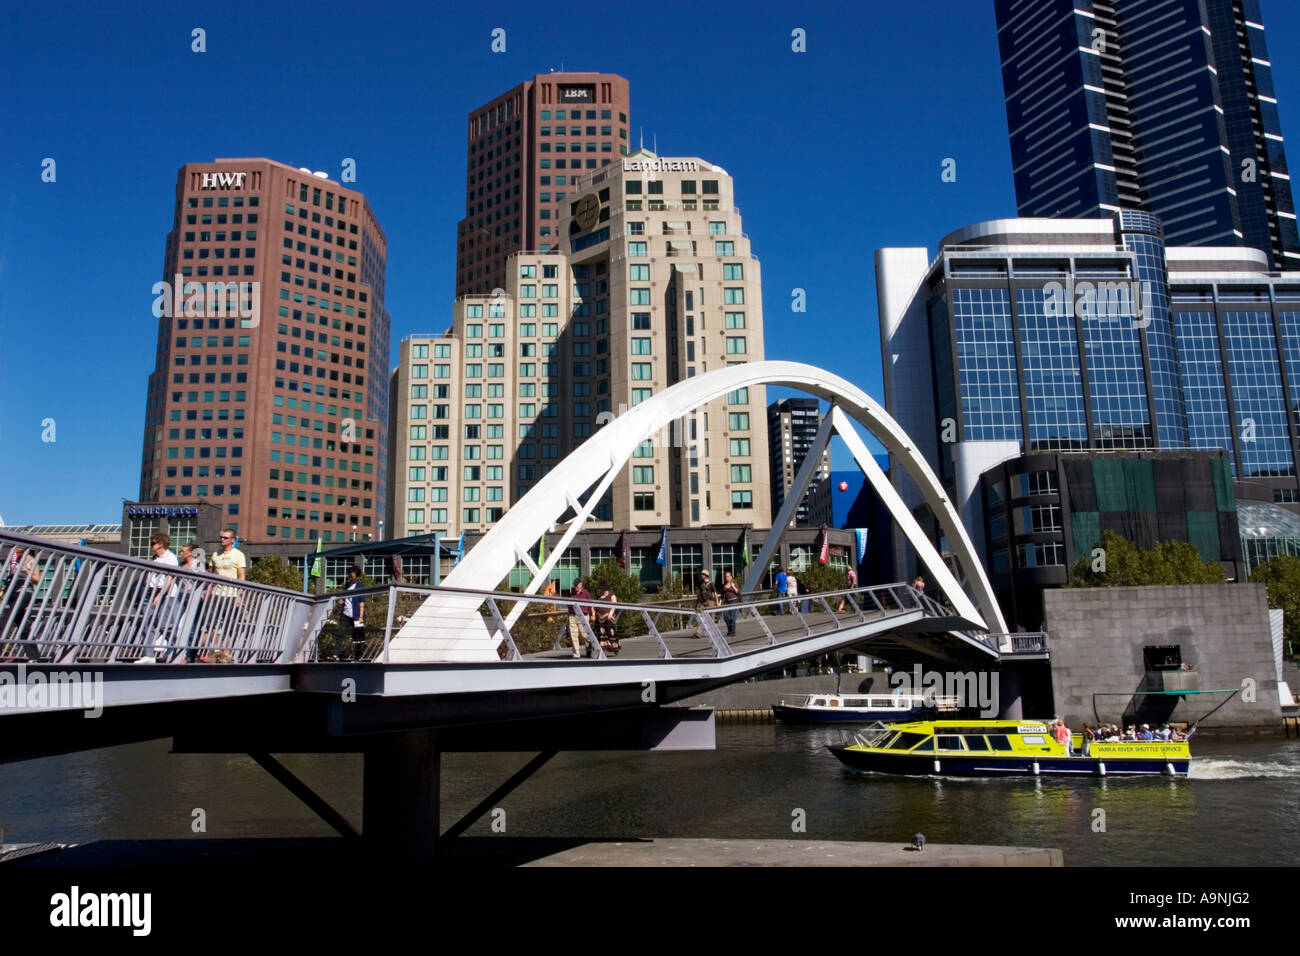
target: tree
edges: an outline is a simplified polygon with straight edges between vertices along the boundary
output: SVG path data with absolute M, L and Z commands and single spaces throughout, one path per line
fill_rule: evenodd
M 247 580 L 301 593 L 303 589 L 302 572 L 290 565 L 281 554 L 259 558 L 247 572 Z
M 1100 554 L 1093 552 L 1082 557 L 1071 567 L 1071 585 L 1075 587 L 1121 587 L 1157 585 L 1215 584 L 1224 582 L 1227 576 L 1218 562 L 1202 560 L 1196 546 L 1187 542 L 1165 541 L 1148 551 L 1141 550 L 1111 529 L 1103 533 Z
M 814 563 L 804 571 L 796 574 L 801 595 L 805 593 L 820 593 L 846 589 L 846 573 L 844 569 Z
M 1282 555 L 1258 565 L 1248 580 L 1257 583 L 1265 583 L 1267 590 L 1269 607 L 1284 610 L 1284 634 L 1293 649 L 1300 638 L 1300 556 Z

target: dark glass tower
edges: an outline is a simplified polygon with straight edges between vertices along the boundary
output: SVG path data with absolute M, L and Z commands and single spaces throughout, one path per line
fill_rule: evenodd
M 1160 216 L 1169 245 L 1244 245 L 1267 252 L 1274 269 L 1300 268 L 1300 243 L 1258 0 L 995 0 L 1018 210 L 1022 217 L 1095 217 L 1135 208 Z

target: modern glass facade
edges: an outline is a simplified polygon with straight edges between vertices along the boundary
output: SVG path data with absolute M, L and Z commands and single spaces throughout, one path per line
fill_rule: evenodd
M 1257 0 L 995 0 L 1018 210 L 1022 216 L 1089 217 L 1136 207 L 1162 217 L 1169 242 L 1178 245 L 1244 245 L 1265 251 L 1275 269 L 1300 261 L 1300 244 L 1262 19 Z
M 977 491 L 981 476 L 1012 456 L 1048 453 L 1222 452 L 1221 464 L 1237 496 L 1300 511 L 1296 461 L 1300 448 L 1300 272 L 1273 272 L 1262 250 L 1165 246 L 1159 221 L 1148 214 L 1123 211 L 1103 219 L 1016 219 L 974 224 L 943 239 L 938 257 L 912 256 L 910 269 L 880 270 L 882 341 L 886 355 L 887 406 L 907 419 L 905 427 L 940 477 L 977 543 L 995 560 Z M 1064 566 L 1070 556 L 1031 537 L 995 556 L 1007 570 Z M 899 262 L 907 250 L 883 250 L 877 261 Z M 929 418 L 911 410 L 932 408 Z

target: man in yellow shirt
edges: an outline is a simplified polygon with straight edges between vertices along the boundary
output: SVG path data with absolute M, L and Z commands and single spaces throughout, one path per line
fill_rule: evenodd
M 215 585 L 211 596 L 217 599 L 212 631 L 209 642 L 220 651 L 230 652 L 237 644 L 236 632 L 240 622 L 240 591 L 232 586 Z M 244 580 L 246 576 L 247 561 L 243 553 L 234 546 L 235 532 L 227 527 L 220 535 L 221 549 L 209 557 L 210 564 L 217 575 L 233 580 Z
M 221 550 L 214 554 L 212 562 L 218 575 L 231 579 L 244 580 L 246 576 L 247 561 L 243 553 L 234 546 L 235 532 L 227 527 L 221 534 Z M 236 588 L 218 586 L 214 592 L 221 596 L 232 597 L 238 593 Z

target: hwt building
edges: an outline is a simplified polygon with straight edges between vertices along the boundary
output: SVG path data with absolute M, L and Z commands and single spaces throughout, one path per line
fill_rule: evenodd
M 382 533 L 386 504 L 389 318 L 384 306 L 386 238 L 364 196 L 317 174 L 265 159 L 222 159 L 184 165 L 178 173 L 173 224 L 167 239 L 162 280 L 153 288 L 158 334 L 155 371 L 149 377 L 139 489 L 141 502 L 212 502 L 245 542 L 348 540 Z

